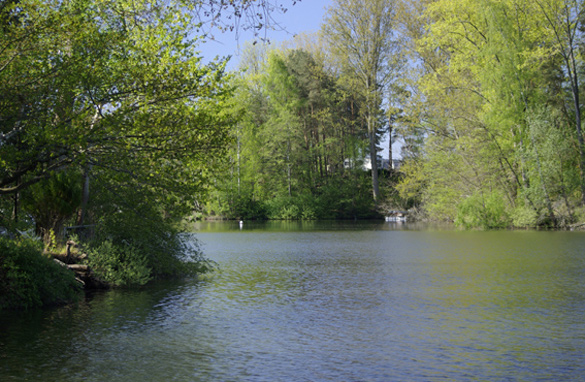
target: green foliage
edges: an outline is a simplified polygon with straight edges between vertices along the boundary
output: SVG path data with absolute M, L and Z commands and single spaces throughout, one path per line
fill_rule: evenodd
M 405 143 L 403 153 L 408 159 L 403 169 L 405 176 L 398 187 L 403 197 L 416 197 L 431 218 L 455 219 L 464 227 L 483 227 L 502 226 L 507 219 L 490 195 L 498 194 L 506 206 L 514 206 L 510 216 L 515 225 L 561 225 L 573 220 L 574 210 L 585 199 L 585 152 L 581 127 L 581 106 L 578 101 L 583 62 L 581 52 L 583 48 L 582 3 L 562 0 L 545 0 L 536 2 L 527 0 L 480 1 L 470 0 L 413 0 L 404 4 L 402 17 L 410 24 L 404 29 L 412 51 L 420 65 L 415 71 L 418 78 L 413 84 L 414 95 L 405 106 L 405 123 L 398 130 Z
M 342 80 L 352 91 L 354 97 L 363 103 L 364 107 L 360 108 L 359 112 L 365 123 L 369 143 L 368 147 L 370 162 L 374 171 L 371 172 L 373 197 L 376 201 L 380 197 L 377 164 L 377 147 L 378 133 L 383 127 L 387 113 L 383 110 L 393 103 L 392 97 L 383 102 L 387 95 L 398 81 L 399 74 L 403 66 L 402 46 L 397 43 L 397 38 L 395 18 L 397 2 L 388 0 L 336 0 L 329 9 L 323 24 L 322 32 L 329 43 L 332 55 L 337 62 L 343 74 Z
M 0 7 L 0 115 L 0 225 L 11 231 L 34 224 L 48 246 L 54 246 L 61 238 L 65 225 L 86 224 L 78 238 L 92 252 L 91 264 L 104 280 L 115 285 L 145 284 L 149 279 L 205 272 L 213 267 L 197 247 L 188 243 L 178 231 L 176 224 L 206 198 L 215 172 L 226 167 L 225 155 L 233 138 L 229 130 L 240 118 L 241 111 L 233 97 L 225 71 L 227 59 L 214 59 L 205 65 L 198 49 L 202 25 L 193 21 L 223 20 L 224 26 L 248 25 L 258 32 L 262 28 L 251 14 L 270 13 L 274 8 L 260 1 L 200 2 L 188 4 L 180 0 L 60 1 L 23 0 L 5 2 Z M 3 289 L 21 287 L 25 306 L 44 304 L 51 298 L 35 297 L 27 288 L 35 283 L 15 269 L 18 265 L 2 254 Z M 264 208 L 252 190 L 247 197 L 230 198 L 233 214 L 264 215 Z M 292 113 L 283 113 L 273 120 L 295 121 Z M 247 172 L 254 172 L 259 162 L 246 155 L 250 163 Z M 53 271 L 35 277 L 41 282 L 56 283 L 43 277 Z M 284 158 L 281 154 L 274 168 L 282 168 Z
M 241 112 L 241 121 L 232 131 L 233 138 L 227 168 L 220 172 L 216 180 L 218 190 L 207 206 L 207 210 L 225 218 L 240 219 L 277 219 L 298 220 L 369 217 L 373 212 L 372 182 L 367 180 L 369 173 L 360 167 L 368 153 L 370 137 L 367 133 L 362 111 L 365 105 L 355 89 L 349 88 L 340 73 L 330 67 L 323 54 L 323 49 L 331 49 L 321 40 L 313 39 L 292 49 L 273 50 L 261 56 L 249 51 L 248 71 L 237 79 L 234 108 Z
M 579 222 L 585 222 L 585 207 L 577 207 L 574 212 L 576 220 Z
M 540 212 L 539 221 L 555 224 L 549 219 L 573 219 L 569 201 L 571 197 L 580 187 L 579 161 L 570 132 L 564 128 L 562 115 L 559 110 L 550 107 L 544 106 L 531 112 L 527 119 L 532 144 L 525 157 L 533 163 L 528 172 L 532 183 L 525 189 L 525 193 L 532 202 L 535 209 Z M 569 206 L 569 208 L 553 208 L 555 200 L 559 202 L 561 206 Z M 549 216 L 552 209 L 554 216 Z
M 82 192 L 81 179 L 81 175 L 76 171 L 58 173 L 50 178 L 35 184 L 28 188 L 21 194 L 23 211 L 29 214 L 35 222 L 36 226 L 36 233 L 42 237 L 44 242 L 48 246 L 56 244 L 57 239 L 61 239 L 63 227 L 64 223 L 75 215 L 80 205 Z
M 219 194 L 218 196 L 216 193 L 216 198 L 208 203 L 206 207 L 205 215 L 210 216 L 219 216 L 226 219 L 237 220 L 264 220 L 268 218 L 268 213 L 266 203 L 262 201 L 254 200 L 253 196 L 247 193 L 235 194 Z
M 301 220 L 302 207 L 298 205 L 299 200 L 291 198 L 284 197 L 282 198 L 277 198 L 273 199 L 268 202 L 269 218 L 275 220 Z
M 464 199 L 457 207 L 457 215 L 455 220 L 455 224 L 460 227 L 467 229 L 479 228 L 482 229 L 491 229 L 504 228 L 508 227 L 510 223 L 503 197 L 499 192 L 494 192 L 487 194 L 480 193 L 478 192 Z
M 300 207 L 295 204 L 291 203 L 287 205 L 285 205 L 279 209 L 275 218 L 279 218 L 283 220 L 299 220 L 301 216 L 301 211 Z
M 230 108 L 231 91 L 225 73 L 226 59 L 215 59 L 204 65 L 197 47 L 200 37 L 200 25 L 192 23 L 196 10 L 179 0 L 61 1 L 22 0 L 2 6 L 2 10 L 23 21 L 3 23 L 0 29 L 0 94 L 0 220 L 11 220 L 14 195 L 20 197 L 24 216 L 34 223 L 48 245 L 59 239 L 65 225 L 82 216 L 87 229 L 78 235 L 95 254 L 95 264 L 105 279 L 117 285 L 142 284 L 150 279 L 205 271 L 211 267 L 197 248 L 187 247 L 175 226 L 208 192 L 212 169 L 221 167 L 230 138 L 228 130 L 239 117 Z M 249 2 L 233 2 L 219 6 L 205 15 L 258 8 Z
M 226 215 L 227 218 L 235 219 L 254 220 L 262 220 L 266 219 L 268 214 L 266 206 L 264 202 L 253 200 L 252 198 L 244 196 L 236 197 L 233 203 L 230 207 L 229 211 Z
M 333 179 L 319 189 L 319 195 L 316 203 L 318 216 L 324 219 L 358 219 L 379 218 L 379 216 L 375 211 L 375 205 L 372 195 L 371 186 L 371 181 L 368 174 L 360 169 L 349 171 L 344 177 Z
M 218 59 L 204 65 L 197 49 L 199 37 L 192 20 L 191 8 L 178 1 L 89 1 L 73 2 L 26 0 L 11 5 L 8 11 L 23 17 L 28 22 L 9 24 L 0 30 L 0 39 L 3 43 L 0 53 L 0 110 L 3 116 L 0 132 L 0 195 L 12 195 L 45 179 L 58 177 L 60 173 L 68 174 L 57 180 L 61 193 L 80 179 L 71 172 L 81 168 L 93 177 L 107 173 L 176 195 L 191 203 L 207 189 L 210 161 L 221 162 L 228 139 L 227 128 L 236 120 L 225 104 L 230 92 L 224 73 L 226 61 Z M 51 184 L 45 183 L 41 188 L 30 192 L 35 210 L 44 194 L 50 200 L 49 207 L 64 213 L 63 207 L 76 206 L 75 198 L 59 198 Z M 65 206 L 55 205 L 62 200 Z
M 371 184 L 366 173 L 356 172 L 355 176 L 348 179 L 341 178 L 337 179 L 332 179 L 326 184 L 322 186 L 314 194 L 306 193 L 293 197 L 274 198 L 267 203 L 269 219 L 282 220 L 297 220 L 375 218 L 380 216 L 375 212 L 374 202 L 371 196 Z
M 538 214 L 532 207 L 522 205 L 517 207 L 512 211 L 511 215 L 512 223 L 514 227 L 522 228 L 531 227 L 536 227 L 538 222 Z
M 151 280 L 152 271 L 148 266 L 148 262 L 146 256 L 140 253 L 138 249 L 128 244 L 114 245 L 108 240 L 101 243 L 96 247 L 91 249 L 89 253 L 89 264 L 92 270 L 100 280 L 114 286 L 143 285 Z
M 74 273 L 66 269 L 42 254 L 42 243 L 28 239 L 9 240 L 0 236 L 0 309 L 27 309 L 67 303 L 75 300 L 79 297 L 80 286 L 75 280 Z
M 312 192 L 306 191 L 291 197 L 287 196 L 278 196 L 266 201 L 255 201 L 248 197 L 243 196 L 234 200 L 231 204 L 227 201 L 223 210 L 219 208 L 217 204 L 209 205 L 215 212 L 226 218 L 250 220 L 261 219 L 286 220 L 344 219 L 367 218 L 379 218 L 371 195 L 371 185 L 367 173 L 360 170 L 354 170 L 347 173 L 345 177 L 332 178 Z
M 121 261 L 135 262 L 135 265 L 127 265 L 130 269 L 141 270 L 134 272 L 136 279 L 125 278 L 124 284 L 141 284 L 145 279 L 142 272 L 146 266 L 150 271 L 149 277 L 155 279 L 169 277 L 176 277 L 208 271 L 212 267 L 210 262 L 204 258 L 198 247 L 185 243 L 178 227 L 178 223 L 184 215 L 184 210 L 180 207 L 180 203 L 170 202 L 165 203 L 161 200 L 155 202 L 161 195 L 143 190 L 132 188 L 120 188 L 113 194 L 111 188 L 107 188 L 96 190 L 94 212 L 100 218 L 96 222 L 93 239 L 89 243 L 90 249 L 94 248 L 96 253 L 100 253 L 98 248 L 107 242 L 111 243 L 112 249 L 110 258 L 117 258 Z M 129 253 L 128 257 L 124 257 L 125 252 Z

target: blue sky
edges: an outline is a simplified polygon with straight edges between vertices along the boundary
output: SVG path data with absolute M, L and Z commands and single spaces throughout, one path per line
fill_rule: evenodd
M 318 31 L 324 16 L 326 12 L 326 8 L 332 5 L 333 0 L 306 0 L 298 1 L 293 7 L 292 0 L 280 0 L 279 2 L 286 6 L 289 10 L 285 13 L 272 14 L 274 19 L 284 31 L 272 30 L 267 31 L 267 37 L 272 43 L 276 43 L 292 39 L 293 35 L 303 32 L 309 32 Z M 255 39 L 252 34 L 240 31 L 240 35 L 237 39 L 235 33 L 215 33 L 214 37 L 217 41 L 210 41 L 200 46 L 200 49 L 205 61 L 213 59 L 216 56 L 233 56 L 228 66 L 231 69 L 235 68 L 239 61 L 239 56 L 238 45 L 241 51 L 247 41 Z

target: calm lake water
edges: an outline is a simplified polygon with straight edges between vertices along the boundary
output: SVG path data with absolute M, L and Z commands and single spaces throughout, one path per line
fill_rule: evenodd
M 215 223 L 197 225 L 197 237 L 208 257 L 219 263 L 219 271 L 202 279 L 160 283 L 139 290 L 103 292 L 74 307 L 0 316 L 0 381 L 403 381 L 577 381 L 585 379 L 585 233 L 516 231 L 468 232 L 391 223 L 302 223 L 244 224 L 241 230 L 237 224 Z

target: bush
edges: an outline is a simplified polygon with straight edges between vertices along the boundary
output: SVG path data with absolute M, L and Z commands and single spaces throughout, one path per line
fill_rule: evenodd
M 300 208 L 293 202 L 292 202 L 288 205 L 284 205 L 278 213 L 279 214 L 281 219 L 286 220 L 299 220 L 301 212 Z
M 210 262 L 204 258 L 198 247 L 191 238 L 187 242 L 177 229 L 173 219 L 167 219 L 152 206 L 145 206 L 139 212 L 133 211 L 121 212 L 104 215 L 97 226 L 94 239 L 88 243 L 88 252 L 93 253 L 90 266 L 96 266 L 93 262 L 97 261 L 102 270 L 100 275 L 105 277 L 104 281 L 112 282 L 116 285 L 143 285 L 147 279 L 145 275 L 148 268 L 148 279 L 157 279 L 190 275 L 207 271 L 212 268 Z
M 51 259 L 42 254 L 43 245 L 38 241 L 27 239 L 12 240 L 0 237 L 0 309 L 24 309 L 63 304 L 76 300 L 80 295 L 81 287 L 75 280 L 74 273 L 61 266 Z
M 88 256 L 90 266 L 97 277 L 102 281 L 114 286 L 143 285 L 151 280 L 152 269 L 148 266 L 148 262 L 145 255 L 141 255 L 136 248 L 128 244 L 119 246 L 114 244 L 109 240 L 103 242 L 98 246 L 90 250 Z
M 301 220 L 317 220 L 317 216 L 315 210 L 312 206 L 305 206 L 302 211 L 301 214 Z
M 511 216 L 512 220 L 512 224 L 516 227 L 520 228 L 531 227 L 536 227 L 538 219 L 538 214 L 534 209 L 527 206 L 519 206 L 514 209 Z
M 328 219 L 361 219 L 380 218 L 380 216 L 376 211 L 375 204 L 372 195 L 371 180 L 365 172 L 360 174 L 357 178 L 354 174 L 347 178 L 331 179 L 329 183 L 320 187 L 317 202 L 317 214 L 319 218 Z
M 266 219 L 267 214 L 266 207 L 262 202 L 254 200 L 248 196 L 239 196 L 241 197 L 236 197 L 231 206 L 230 210 L 226 213 L 226 217 L 232 219 L 237 219 L 252 220 L 257 219 L 262 220 Z
M 281 194 L 265 195 L 261 201 L 254 200 L 251 193 L 242 192 L 242 196 L 235 196 L 229 192 L 218 192 L 214 201 L 207 206 L 207 216 L 219 216 L 229 219 L 241 219 L 248 220 L 261 219 L 284 220 L 346 219 L 353 219 L 380 218 L 381 216 L 377 213 L 372 195 L 371 178 L 368 173 L 360 170 L 348 171 L 343 174 L 339 173 L 334 177 L 323 179 L 321 183 L 293 190 L 292 196 L 288 196 L 288 190 L 282 190 Z
M 478 192 L 462 201 L 457 207 L 457 213 L 455 223 L 458 226 L 467 229 L 478 228 L 485 229 L 504 228 L 509 225 L 509 218 L 506 212 L 503 196 L 497 192 L 492 192 L 488 194 Z
M 318 203 L 315 197 L 306 194 L 295 197 L 287 197 L 275 198 L 268 203 L 268 215 L 270 219 L 279 220 L 313 220 L 317 218 L 316 207 Z

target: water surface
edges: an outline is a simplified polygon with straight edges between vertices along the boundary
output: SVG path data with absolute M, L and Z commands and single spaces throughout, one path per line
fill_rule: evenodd
M 245 222 L 241 230 L 238 224 L 199 224 L 197 236 L 208 256 L 219 264 L 219 271 L 202 279 L 160 283 L 140 290 L 104 292 L 81 304 L 45 312 L 5 315 L 0 320 L 0 381 L 444 381 L 581 380 L 585 371 L 585 234 L 577 232 L 545 232 L 527 231 L 467 232 L 381 222 L 365 223 L 310 223 L 254 224 Z

